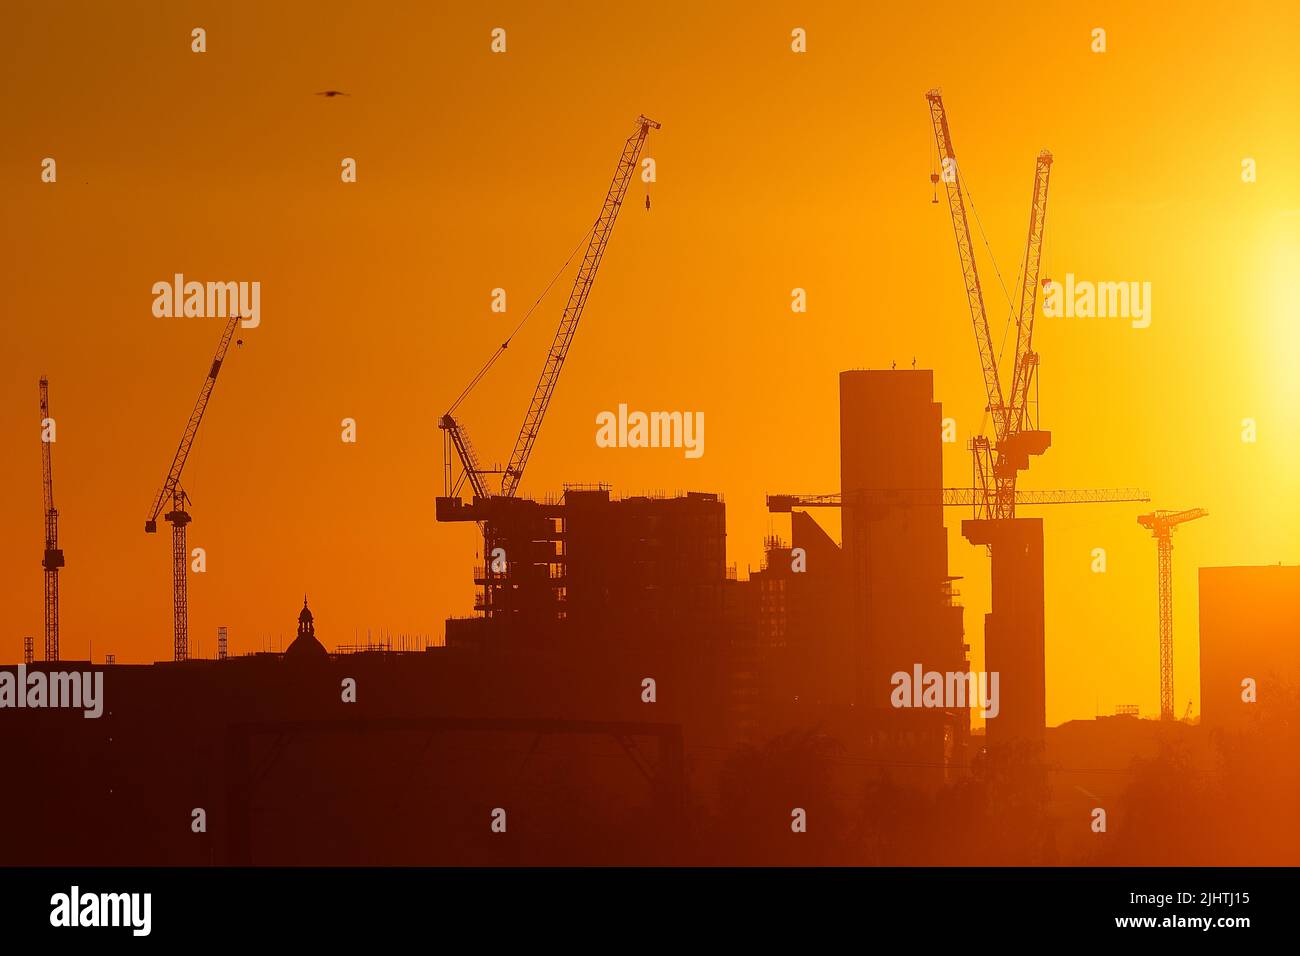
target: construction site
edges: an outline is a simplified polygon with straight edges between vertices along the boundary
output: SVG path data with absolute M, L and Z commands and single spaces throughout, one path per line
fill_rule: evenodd
M 986 302 L 971 206 L 942 93 L 925 94 L 936 159 L 930 182 L 952 228 L 963 289 L 982 391 L 983 426 L 969 438 L 970 480 L 953 482 L 943 473 L 944 409 L 932 368 L 844 368 L 838 378 L 839 489 L 771 489 L 765 504 L 777 530 L 764 539 L 762 565 L 742 575 L 728 560 L 727 504 L 719 488 L 660 495 L 622 494 L 608 484 L 574 484 L 526 495 L 525 474 L 606 255 L 618 256 L 617 225 L 650 137 L 667 135 L 643 114 L 624 143 L 585 241 L 546 288 L 574 273 L 508 460 L 494 465 L 471 442 L 464 405 L 542 302 L 545 291 L 440 417 L 442 492 L 432 504 L 436 523 L 474 525 L 482 543 L 464 563 L 477 591 L 473 606 L 441 623 L 439 638 L 405 649 L 333 639 L 304 596 L 293 642 L 281 652 L 232 653 L 223 627 L 211 656 L 195 654 L 189 607 L 191 501 L 182 479 L 242 317 L 228 316 L 168 469 L 145 514 L 144 532 L 171 524 L 172 648 L 153 665 L 65 659 L 60 649 L 60 573 L 78 574 L 76 555 L 66 569 L 55 503 L 50 383 L 42 376 L 44 653 L 27 637 L 22 660 L 27 672 L 103 670 L 108 711 L 98 720 L 36 707 L 0 719 L 5 752 L 45 783 L 39 806 L 9 787 L 0 802 L 18 826 L 6 841 L 9 864 L 564 864 L 568 863 L 1009 864 L 1295 863 L 1300 858 L 1299 777 L 1267 756 L 1294 744 L 1300 702 L 1280 692 L 1300 669 L 1300 566 L 1199 567 L 1200 634 L 1174 630 L 1173 530 L 1209 513 L 1200 507 L 1157 508 L 1140 488 L 1023 488 L 1024 474 L 1053 444 L 1038 405 L 1038 368 L 1061 358 L 1034 351 L 1054 154 L 1043 149 L 1033 160 L 1028 228 L 1002 351 Z M 1141 638 L 1159 653 L 1159 714 L 1144 719 L 1133 707 L 1049 727 L 1044 537 L 1092 508 L 1127 509 L 1156 543 L 1152 620 Z M 958 520 L 964 542 L 988 555 L 990 612 L 969 621 L 949 556 L 948 525 Z M 921 696 L 901 707 L 895 689 L 912 673 L 994 677 L 996 700 Z M 1200 647 L 1201 719 L 1179 709 L 1173 680 L 1175 638 Z M 1200 840 L 1187 837 L 1223 806 L 1241 810 L 1240 828 Z M 509 841 L 475 822 L 499 808 L 509 816 Z M 1096 806 L 1109 810 L 1108 839 L 1093 840 L 1087 821 Z M 1258 707 L 1240 693 L 1243 676 L 1270 686 Z M 791 840 L 791 807 L 807 812 L 807 839 Z M 1168 800 L 1185 784 L 1182 813 L 1157 826 Z M 195 809 L 204 809 L 205 829 L 190 827 Z

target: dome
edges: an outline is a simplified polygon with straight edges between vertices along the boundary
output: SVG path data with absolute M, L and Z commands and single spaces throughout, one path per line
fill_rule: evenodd
M 304 605 L 299 615 L 298 622 L 297 636 L 287 649 L 285 655 L 288 659 L 324 659 L 328 657 L 328 653 L 316 637 L 313 616 L 307 604 L 306 596 L 304 596 Z

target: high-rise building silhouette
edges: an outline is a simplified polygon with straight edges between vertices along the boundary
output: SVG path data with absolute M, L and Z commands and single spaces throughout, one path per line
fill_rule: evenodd
M 1013 741 L 1041 748 L 1046 726 L 1044 575 L 1043 571 L 1043 519 L 1019 517 L 962 521 L 962 532 L 973 545 L 988 545 L 991 559 L 991 610 L 985 617 L 985 670 L 999 673 L 999 713 L 987 721 L 986 738 L 990 746 Z
M 967 664 L 963 638 L 962 609 L 953 600 L 948 566 L 947 533 L 939 500 L 942 487 L 942 407 L 933 399 L 933 373 L 929 370 L 888 370 L 884 371 L 847 371 L 840 374 L 840 426 L 844 545 L 850 592 L 852 642 L 856 652 L 854 706 L 873 710 L 889 706 L 893 673 L 910 673 L 918 662 L 927 671 L 966 671 Z M 889 492 L 930 492 L 934 504 L 889 505 Z

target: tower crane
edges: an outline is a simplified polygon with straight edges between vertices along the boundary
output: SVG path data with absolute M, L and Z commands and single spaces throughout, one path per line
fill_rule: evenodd
M 1160 662 L 1160 703 L 1162 721 L 1175 719 L 1174 703 L 1172 647 L 1173 643 L 1172 620 L 1173 613 L 1172 590 L 1172 533 L 1178 525 L 1207 516 L 1209 512 L 1201 507 L 1182 511 L 1160 510 L 1137 517 L 1138 523 L 1149 530 L 1157 541 L 1158 561 L 1159 644 Z
M 507 339 L 440 421 L 439 426 L 444 432 L 445 495 L 447 499 L 455 498 L 462 485 L 467 481 L 476 500 L 493 497 L 485 475 L 501 473 L 499 497 L 513 498 L 521 481 L 602 259 L 648 134 L 653 129 L 661 129 L 661 124 L 642 115 L 637 119 L 637 129 L 625 142 L 600 212 L 592 227 L 584 255 L 508 463 L 504 469 L 487 469 L 480 464 L 463 426 L 454 418 L 455 409 L 510 343 Z M 452 451 L 461 463 L 462 476 L 453 482 Z
M 1029 233 L 1023 265 L 1019 307 L 1016 314 L 1017 332 L 1010 392 L 1004 397 L 974 252 L 960 173 L 941 92 L 935 88 L 926 94 L 954 230 L 970 314 L 975 333 L 985 388 L 986 410 L 993 419 L 994 439 L 979 434 L 970 441 L 976 482 L 983 495 L 975 504 L 977 518 L 1010 518 L 1015 516 L 1017 474 L 1028 467 L 1029 456 L 1042 454 L 1050 445 L 1050 433 L 1034 427 L 1029 398 L 1039 359 L 1031 347 L 1052 156 L 1046 149 L 1037 156 L 1030 212 Z
M 50 430 L 52 423 L 49 413 L 48 380 L 43 375 L 39 381 L 40 407 L 42 435 L 43 488 L 45 519 L 45 545 L 42 564 L 44 571 L 45 616 L 44 621 L 45 659 L 49 661 L 60 661 L 59 630 L 59 588 L 58 571 L 65 565 L 64 554 L 58 545 L 58 512 L 54 504 L 52 474 L 51 449 L 53 434 Z
M 174 661 L 188 660 L 188 592 L 187 583 L 188 559 L 186 528 L 192 518 L 185 508 L 190 500 L 179 481 L 237 324 L 242 316 L 233 309 L 223 332 L 211 365 L 182 436 L 167 476 L 150 509 L 145 525 L 145 533 L 156 533 L 157 519 L 169 501 L 172 509 L 161 516 L 172 525 Z

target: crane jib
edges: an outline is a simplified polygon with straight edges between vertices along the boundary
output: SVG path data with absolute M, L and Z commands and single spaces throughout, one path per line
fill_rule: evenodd
M 660 124 L 642 115 L 637 120 L 637 129 L 624 143 L 600 212 L 591 229 L 586 249 L 530 402 L 508 464 L 498 471 L 502 474 L 500 496 L 512 498 L 520 482 L 543 420 L 620 209 L 633 176 L 640 154 L 650 130 L 662 128 Z M 480 467 L 462 426 L 455 422 L 449 411 L 439 423 L 445 434 L 447 496 L 452 498 L 460 483 L 452 483 L 451 452 L 455 454 L 477 498 L 488 496 L 484 475 L 489 472 Z M 452 411 L 492 364 L 494 358 L 480 372 L 453 406 Z
M 502 495 L 512 496 L 517 489 L 538 434 L 561 370 L 586 303 L 646 138 L 652 126 L 657 129 L 658 125 L 641 116 L 637 130 L 625 143 L 581 265 L 577 274 L 551 348 L 533 395 L 502 483 Z
M 945 107 L 938 90 L 931 90 L 927 95 L 937 150 L 946 162 L 944 179 L 972 325 L 974 329 L 984 380 L 988 407 L 994 418 L 996 433 L 1004 432 L 1005 405 L 975 257 L 974 246 L 966 213 L 961 184 L 961 174 L 956 158 Z
M 179 443 L 166 479 L 152 506 L 145 529 L 148 534 L 156 531 L 156 520 L 166 502 L 176 494 L 179 487 L 180 477 L 199 427 L 231 341 L 236 324 L 240 321 L 240 314 L 234 313 L 229 317 L 210 367 Z

